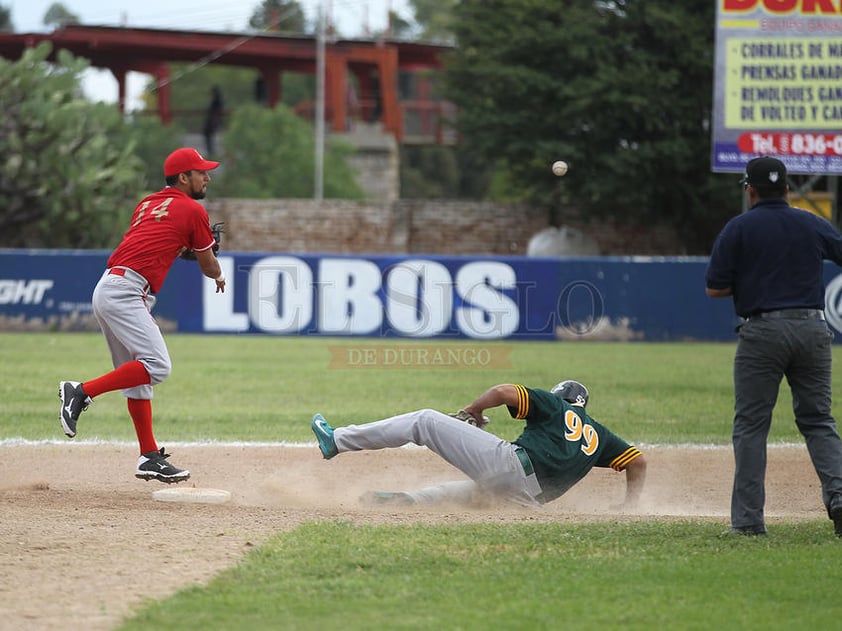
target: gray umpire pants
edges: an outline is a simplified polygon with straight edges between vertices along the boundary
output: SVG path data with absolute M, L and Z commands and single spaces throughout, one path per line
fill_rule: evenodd
M 805 439 L 809 454 L 821 484 L 823 504 L 828 507 L 834 496 L 842 493 L 842 445 L 835 421 L 831 414 L 831 342 L 833 336 L 824 321 L 811 319 L 753 319 L 740 326 L 734 365 L 735 413 L 732 439 L 735 461 L 735 472 L 731 506 L 732 527 L 764 527 L 766 452 L 768 435 L 781 381 L 785 375 L 791 389 L 796 425 Z
M 468 501 L 477 490 L 522 505 L 535 506 L 539 504 L 534 498 L 542 492 L 534 472 L 528 475 L 517 452 L 518 446 L 503 440 L 491 433 L 432 409 L 422 409 L 371 423 L 335 428 L 334 439 L 338 452 L 397 448 L 409 443 L 425 446 L 468 476 L 471 480 L 450 482 L 432 486 L 408 493 L 418 503 L 429 503 L 441 501 Z

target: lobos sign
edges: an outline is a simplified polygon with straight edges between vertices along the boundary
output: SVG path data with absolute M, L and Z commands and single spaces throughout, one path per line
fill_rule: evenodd
M 359 258 L 321 258 L 312 264 L 295 256 L 270 256 L 258 260 L 252 265 L 236 271 L 233 259 L 225 257 L 219 259 L 229 283 L 225 294 L 218 295 L 204 283 L 205 330 L 237 332 L 253 328 L 261 332 L 280 334 L 311 332 L 332 335 L 369 335 L 388 330 L 397 335 L 411 337 L 430 337 L 447 333 L 453 323 L 460 334 L 477 339 L 506 338 L 519 329 L 520 309 L 512 294 L 517 287 L 517 274 L 509 264 L 498 261 L 468 261 L 452 272 L 439 261 L 407 258 L 383 269 L 372 261 Z M 246 281 L 246 310 L 238 313 L 233 300 L 241 278 Z

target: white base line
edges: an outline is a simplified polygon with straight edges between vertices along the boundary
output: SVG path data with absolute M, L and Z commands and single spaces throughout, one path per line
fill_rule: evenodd
M 121 441 L 95 438 L 80 440 L 47 439 L 35 440 L 19 438 L 0 439 L 0 447 L 35 446 L 117 446 L 121 447 L 138 445 L 135 441 Z M 250 441 L 208 441 L 161 441 L 168 447 L 252 447 L 311 448 L 319 444 L 316 442 L 298 442 L 278 441 L 274 442 Z M 659 444 L 633 443 L 641 450 L 649 449 L 706 450 L 731 450 L 732 446 L 728 444 L 697 444 L 693 443 L 675 444 Z M 768 443 L 768 449 L 779 449 L 806 448 L 804 443 L 788 443 Z M 409 444 L 405 448 L 420 448 L 416 445 Z
M 45 439 L 35 440 L 20 438 L 0 439 L 0 447 L 31 446 L 114 446 L 122 447 L 127 446 L 137 446 L 137 441 L 124 441 L 96 438 L 80 440 Z M 277 447 L 294 448 L 313 447 L 318 442 L 301 443 L 282 441 L 275 442 L 223 441 L 210 441 L 190 441 L 186 442 L 172 441 L 159 441 L 169 447 Z

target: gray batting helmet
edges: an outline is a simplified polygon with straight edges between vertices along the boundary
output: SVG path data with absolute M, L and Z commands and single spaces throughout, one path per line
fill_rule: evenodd
M 560 399 L 577 406 L 586 407 L 589 399 L 589 392 L 587 388 L 579 382 L 572 380 L 566 380 L 559 383 L 551 389 L 551 393 Z

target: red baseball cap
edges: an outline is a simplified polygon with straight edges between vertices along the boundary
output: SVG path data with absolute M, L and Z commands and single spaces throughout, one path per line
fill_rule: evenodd
M 179 148 L 170 154 L 164 162 L 164 176 L 167 177 L 194 170 L 206 171 L 215 169 L 219 166 L 220 162 L 207 160 L 194 148 Z

